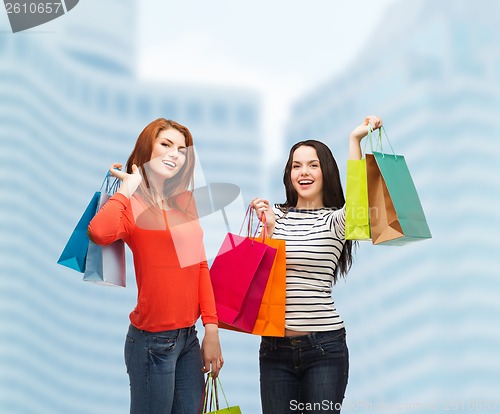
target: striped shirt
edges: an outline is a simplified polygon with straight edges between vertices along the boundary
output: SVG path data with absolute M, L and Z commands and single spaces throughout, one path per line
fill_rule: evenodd
M 337 330 L 343 328 L 344 324 L 335 307 L 332 295 L 333 276 L 345 242 L 345 207 L 338 210 L 330 208 L 322 208 L 314 210 L 303 210 L 291 208 L 285 213 L 275 205 L 276 223 L 272 238 L 286 240 L 286 318 L 285 325 L 287 329 L 301 332 Z

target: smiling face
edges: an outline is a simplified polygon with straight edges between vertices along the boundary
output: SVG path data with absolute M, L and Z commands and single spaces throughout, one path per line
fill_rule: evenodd
M 162 181 L 172 178 L 182 169 L 186 161 L 187 149 L 185 136 L 179 131 L 173 128 L 167 128 L 169 129 L 162 130 L 155 139 L 152 150 L 150 163 L 149 161 L 149 171 L 155 175 L 155 180 Z
M 298 195 L 297 208 L 303 208 L 310 209 L 323 207 L 323 176 L 319 159 L 316 150 L 310 146 L 302 145 L 294 151 L 293 156 L 290 177 L 292 185 Z

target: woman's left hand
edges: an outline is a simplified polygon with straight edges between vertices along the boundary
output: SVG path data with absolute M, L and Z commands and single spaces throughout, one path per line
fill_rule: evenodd
M 264 212 L 265 216 L 266 228 L 268 236 L 272 235 L 274 230 L 276 219 L 275 214 L 272 209 L 268 201 L 257 197 L 251 201 L 250 206 L 254 209 L 260 221 Z
M 218 374 L 224 363 L 218 333 L 218 326 L 214 324 L 205 324 L 205 334 L 202 342 L 201 349 L 203 364 L 202 372 L 204 373 L 211 372 L 213 377 L 217 378 Z
M 363 123 L 355 128 L 350 134 L 350 138 L 354 139 L 359 142 L 368 134 L 368 125 L 370 124 L 373 131 L 379 128 L 383 125 L 382 119 L 378 116 L 370 115 L 365 118 Z

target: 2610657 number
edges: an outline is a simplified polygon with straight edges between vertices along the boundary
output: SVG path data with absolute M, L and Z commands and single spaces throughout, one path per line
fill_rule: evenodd
M 57 14 L 62 6 L 61 2 L 38 3 L 32 2 L 27 2 L 22 4 L 20 3 L 5 3 L 6 10 L 8 14 L 21 14 L 19 13 L 28 14 L 50 14 L 54 13 Z

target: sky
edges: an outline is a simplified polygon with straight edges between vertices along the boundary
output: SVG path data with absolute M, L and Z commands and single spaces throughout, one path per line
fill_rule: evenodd
M 370 37 L 381 23 L 386 9 L 399 0 L 313 0 L 309 2 L 294 0 L 255 0 L 251 1 L 219 0 L 204 1 L 198 0 L 171 1 L 149 0 L 140 3 L 138 13 L 138 74 L 143 79 L 203 85 L 232 86 L 256 91 L 262 96 L 263 137 L 270 148 L 270 154 L 279 149 L 285 123 L 289 120 L 290 105 L 308 91 L 347 69 L 360 52 L 361 48 L 369 45 Z

